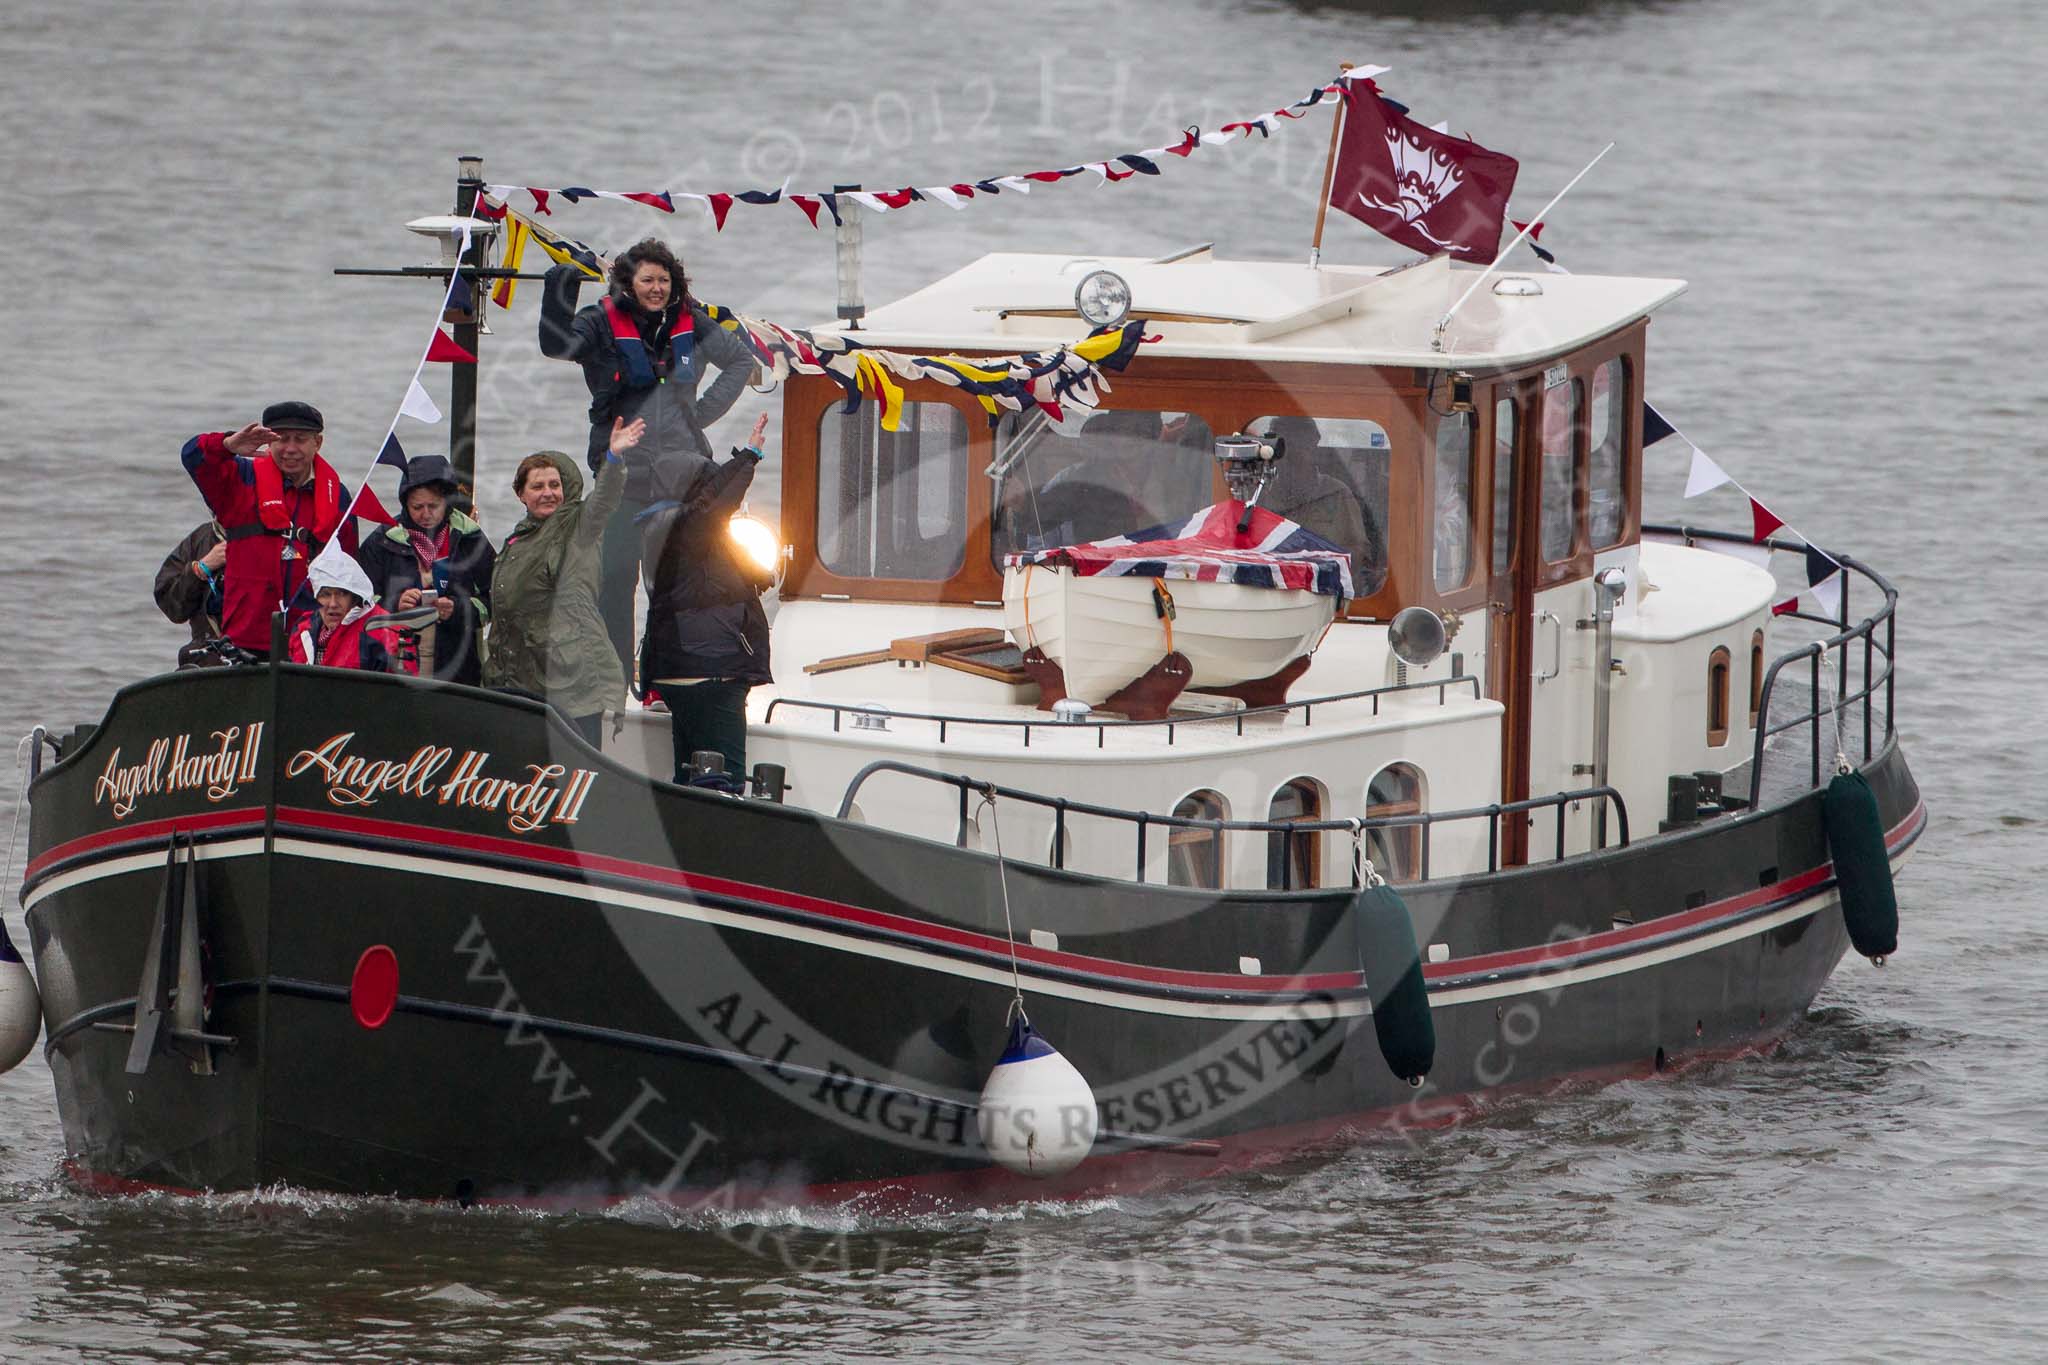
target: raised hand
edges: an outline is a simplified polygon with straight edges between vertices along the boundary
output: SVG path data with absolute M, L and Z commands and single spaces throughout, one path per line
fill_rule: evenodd
M 749 447 L 758 450 L 763 450 L 762 442 L 769 420 L 768 414 L 764 412 L 758 415 L 756 419 L 747 443 Z
M 223 438 L 223 444 L 230 453 L 237 455 L 253 455 L 277 438 L 277 433 L 258 422 L 252 422 Z
M 622 418 L 615 417 L 608 447 L 613 454 L 622 454 L 638 445 L 645 433 L 646 426 L 644 419 L 636 419 L 628 425 Z

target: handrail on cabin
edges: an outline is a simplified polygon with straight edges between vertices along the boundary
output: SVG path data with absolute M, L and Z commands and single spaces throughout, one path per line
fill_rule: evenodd
M 1859 622 L 1850 625 L 1848 571 L 1844 575 L 1839 615 L 1833 619 L 1796 609 L 1785 614 L 1814 624 L 1837 627 L 1834 633 L 1775 658 L 1765 673 L 1759 694 L 1751 762 L 1749 804 L 1755 810 L 1760 800 L 1766 742 L 1771 736 L 1804 726 L 1811 727 L 1811 785 L 1818 788 L 1822 779 L 1822 717 L 1839 714 L 1852 704 L 1861 702 L 1863 759 L 1867 763 L 1894 734 L 1896 589 L 1879 573 L 1851 556 L 1829 552 L 1829 557 L 1873 584 L 1882 593 L 1882 606 Z M 1768 723 L 1780 672 L 1803 659 L 1808 663 L 1808 709 L 1775 725 Z M 1739 533 L 1687 526 L 1644 525 L 1645 534 L 1677 535 L 1688 544 L 1701 540 L 1745 544 L 1760 543 L 1774 552 L 1805 554 L 1807 544 L 1772 537 L 1760 542 Z M 1829 652 L 1836 654 L 1837 688 L 1832 704 L 1823 704 L 1820 678 Z M 1849 691 L 1851 646 L 1860 641 L 1863 654 L 1861 689 Z M 1875 739 L 1875 702 L 1880 683 L 1883 691 L 1883 739 Z M 1877 642 L 1878 626 L 1883 625 L 1883 644 Z M 1877 672 L 1876 659 L 1882 655 L 1883 669 Z
M 1599 786 L 1448 812 L 1423 811 L 1362 819 L 1253 821 L 1183 817 L 1101 805 L 1000 786 L 993 782 L 883 758 L 864 766 L 850 781 L 835 815 L 848 819 L 861 789 L 869 778 L 884 771 L 953 786 L 961 793 L 955 845 L 965 848 L 971 798 L 977 794 L 991 801 L 999 797 L 1054 810 L 1053 868 L 1065 868 L 1065 820 L 1069 813 L 1117 820 L 1136 825 L 1137 848 L 1136 881 L 1146 881 L 1146 833 L 1151 825 L 1198 830 L 1296 834 L 1347 831 L 1360 841 L 1368 831 L 1420 827 L 1423 832 L 1418 878 L 1428 880 L 1434 828 L 1437 824 L 1483 818 L 1489 822 L 1488 873 L 1498 871 L 1501 817 L 1552 807 L 1557 810 L 1556 858 L 1565 858 L 1567 806 L 1595 798 L 1612 806 L 1621 849 L 1631 842 L 1626 802 L 1615 787 Z M 1360 871 L 1353 865 L 1354 885 Z

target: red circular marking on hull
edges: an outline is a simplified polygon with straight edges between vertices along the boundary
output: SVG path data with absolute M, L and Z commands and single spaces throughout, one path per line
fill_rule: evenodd
M 395 953 L 387 946 L 379 944 L 364 950 L 355 967 L 350 985 L 350 1005 L 356 1021 L 365 1029 L 378 1029 L 387 1021 L 394 1009 L 398 993 L 399 973 Z

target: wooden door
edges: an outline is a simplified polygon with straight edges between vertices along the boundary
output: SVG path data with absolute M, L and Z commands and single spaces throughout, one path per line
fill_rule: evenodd
M 1489 632 L 1487 695 L 1503 703 L 1501 801 L 1523 800 L 1528 794 L 1530 680 L 1533 658 L 1531 651 L 1532 575 L 1524 570 L 1525 548 L 1532 540 L 1529 499 L 1523 496 L 1526 386 L 1502 383 L 1488 388 L 1485 411 L 1486 489 L 1490 535 L 1486 546 Z M 1501 864 L 1520 865 L 1527 857 L 1527 820 L 1513 817 L 1502 824 Z

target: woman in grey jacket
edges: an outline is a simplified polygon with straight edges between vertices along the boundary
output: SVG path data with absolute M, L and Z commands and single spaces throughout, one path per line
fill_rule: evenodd
M 588 457 L 595 472 L 616 420 L 646 422 L 645 439 L 627 458 L 623 500 L 605 528 L 598 607 L 628 680 L 633 676 L 633 604 L 639 573 L 639 541 L 631 522 L 656 499 L 656 490 L 688 486 L 713 454 L 704 429 L 724 415 L 749 381 L 756 360 L 745 339 L 710 317 L 690 295 L 683 265 L 663 242 L 649 237 L 610 263 L 608 293 L 596 305 L 576 309 L 583 274 L 575 266 L 556 266 L 547 273 L 539 329 L 542 354 L 580 363 L 591 395 Z M 699 395 L 698 384 L 706 366 L 718 368 L 718 377 Z

